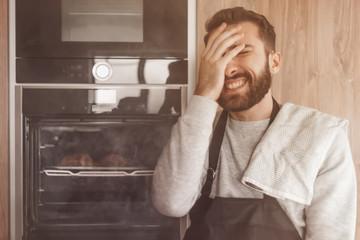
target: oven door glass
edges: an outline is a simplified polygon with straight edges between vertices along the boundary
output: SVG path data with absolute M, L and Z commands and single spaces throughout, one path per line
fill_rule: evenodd
M 40 89 L 31 88 L 27 89 L 23 89 L 22 110 L 25 115 L 60 115 L 60 117 L 64 115 L 102 115 L 111 116 L 115 118 L 127 115 L 146 116 L 147 119 L 151 116 L 179 116 L 183 108 L 182 103 L 186 88 L 176 88 L 172 89 L 162 88 L 149 88 L 120 87 L 116 88 L 82 89 L 52 89 L 48 88 Z
M 62 0 L 61 13 L 61 40 L 67 42 L 144 42 L 143 34 L 144 30 L 143 23 L 143 0 Z
M 58 58 L 78 58 L 125 57 L 129 56 L 147 58 L 167 57 L 186 58 L 187 54 L 187 0 L 50 0 L 16 0 L 17 57 Z
M 178 240 L 180 229 L 179 219 L 166 217 L 158 213 L 152 205 L 150 194 L 153 170 L 162 149 L 168 140 L 171 128 L 177 119 L 176 117 L 140 117 L 135 118 L 97 119 L 44 119 L 37 117 L 26 118 L 27 140 L 25 151 L 26 155 L 24 164 L 27 205 L 26 232 L 28 239 L 57 239 L 56 235 L 60 234 L 65 239 L 80 239 L 87 236 L 96 236 L 100 239 L 154 239 Z

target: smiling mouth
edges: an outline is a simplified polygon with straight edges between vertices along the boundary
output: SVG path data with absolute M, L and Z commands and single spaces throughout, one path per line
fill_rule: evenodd
M 247 80 L 244 78 L 243 78 L 239 80 L 229 80 L 225 81 L 224 86 L 225 89 L 232 90 L 242 87 L 246 84 Z

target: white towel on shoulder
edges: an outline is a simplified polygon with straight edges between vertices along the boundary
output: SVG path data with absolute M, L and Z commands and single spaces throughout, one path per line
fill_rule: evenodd
M 328 150 L 339 130 L 343 129 L 347 131 L 348 121 L 317 111 L 313 109 L 295 105 L 290 103 L 286 103 L 282 107 L 273 123 L 270 126 L 253 153 L 252 158 L 246 170 L 242 179 L 243 183 L 276 198 L 292 200 L 299 203 L 310 205 L 313 194 L 313 188 L 316 177 Z

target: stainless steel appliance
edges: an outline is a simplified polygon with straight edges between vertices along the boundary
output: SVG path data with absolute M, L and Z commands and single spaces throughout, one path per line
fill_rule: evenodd
M 104 89 L 100 88 L 88 89 L 57 89 L 24 87 L 18 89 L 22 97 L 24 152 L 23 156 L 24 196 L 24 232 L 23 239 L 41 240 L 62 239 L 132 239 L 176 240 L 180 239 L 180 219 L 165 217 L 158 213 L 152 205 L 150 196 L 151 178 L 157 159 L 170 134 L 171 126 L 176 122 L 181 110 L 182 87 L 136 89 L 140 97 L 132 97 L 135 89 L 117 87 Z M 166 100 L 166 94 L 169 90 L 173 97 Z M 141 92 L 146 92 L 147 98 L 142 97 Z
M 106 56 L 107 57 L 142 57 L 161 58 L 166 57 L 187 58 L 187 0 L 50 0 L 16 0 L 16 57 L 45 58 L 89 58 Z
M 191 77 L 195 75 L 195 70 L 187 67 L 195 65 L 195 57 L 189 58 L 188 53 L 195 53 L 195 34 L 192 47 L 189 51 L 189 26 L 195 31 L 195 19 L 192 13 L 192 25 L 188 25 L 188 11 L 190 7 L 187 0 L 40 0 L 15 0 L 10 2 L 10 12 L 17 25 L 11 27 L 10 46 L 17 53 L 10 52 L 10 72 L 11 124 L 10 129 L 11 167 L 11 214 L 10 231 L 12 240 L 73 239 L 180 240 L 186 227 L 186 219 L 164 217 L 153 208 L 150 197 L 150 185 L 156 160 L 169 136 L 171 127 L 181 115 L 186 107 Z

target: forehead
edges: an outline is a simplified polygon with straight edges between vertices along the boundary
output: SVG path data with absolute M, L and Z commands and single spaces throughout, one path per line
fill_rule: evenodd
M 244 38 L 245 43 L 255 45 L 263 45 L 263 43 L 261 39 L 260 38 L 259 31 L 259 27 L 254 23 L 246 21 L 238 23 L 228 26 L 230 27 L 236 25 L 240 25 L 241 27 L 241 32 L 245 33 Z

